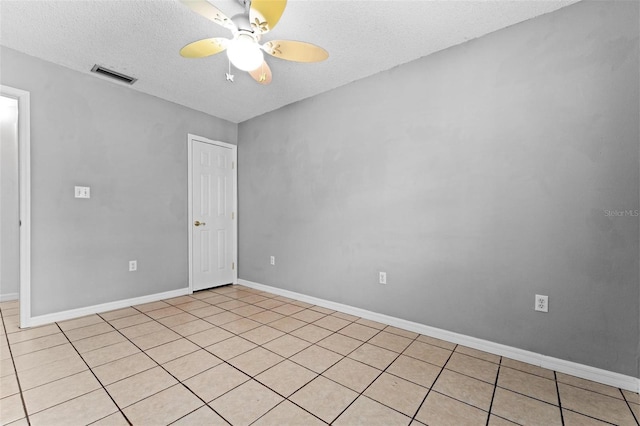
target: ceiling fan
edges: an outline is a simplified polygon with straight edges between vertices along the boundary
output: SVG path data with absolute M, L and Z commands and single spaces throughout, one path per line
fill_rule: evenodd
M 226 50 L 230 63 L 240 70 L 247 71 L 255 81 L 266 86 L 272 79 L 271 71 L 264 57 L 263 52 L 280 59 L 298 62 L 318 62 L 326 59 L 329 55 L 327 51 L 320 47 L 310 43 L 288 40 L 272 40 L 260 45 L 261 36 L 274 29 L 286 7 L 287 0 L 237 0 L 244 8 L 244 12 L 229 18 L 217 8 L 205 0 L 181 0 L 181 2 L 197 13 L 232 32 L 233 38 L 216 37 L 199 40 L 186 45 L 179 51 L 182 56 L 188 58 L 201 58 L 213 55 Z M 227 75 L 227 80 L 234 81 L 230 71 Z

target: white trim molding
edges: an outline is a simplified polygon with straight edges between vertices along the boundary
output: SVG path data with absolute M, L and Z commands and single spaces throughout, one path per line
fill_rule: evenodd
M 20 324 L 24 328 L 30 319 L 31 258 L 31 209 L 30 154 L 30 92 L 8 86 L 0 85 L 0 95 L 17 99 L 18 103 L 18 130 L 19 182 L 19 191 L 20 243 L 20 281 L 19 285 L 20 311 Z
M 237 284 L 238 280 L 238 183 L 238 169 L 237 146 L 229 143 L 213 140 L 189 133 L 187 142 L 188 162 L 188 221 L 187 225 L 188 239 L 188 289 L 193 292 L 193 245 L 192 224 L 194 219 L 192 206 L 193 204 L 193 196 L 192 192 L 193 184 L 193 162 L 192 155 L 194 142 L 200 142 L 219 146 L 230 149 L 232 153 L 233 169 L 233 211 L 235 217 L 233 221 L 233 261 L 234 265 L 233 276 L 233 284 Z
M 56 322 L 72 319 L 88 315 L 100 313 L 137 305 L 185 295 L 192 294 L 188 287 L 175 290 L 143 296 L 91 306 L 73 309 L 55 313 L 47 314 L 29 318 L 29 321 L 26 327 L 33 327 Z M 22 328 L 26 326 L 21 325 Z
M 334 310 L 407 330 L 487 352 L 574 376 L 611 386 L 635 392 L 640 392 L 640 379 L 630 376 L 532 352 L 461 334 L 390 316 L 294 292 L 242 279 L 238 279 L 238 284 Z
M 9 301 L 18 300 L 19 296 L 19 293 L 8 293 L 4 294 L 0 294 L 0 302 L 4 302 Z

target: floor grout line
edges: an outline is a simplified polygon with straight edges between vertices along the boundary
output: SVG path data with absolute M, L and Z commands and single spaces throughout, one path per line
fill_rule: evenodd
M 127 336 L 121 333 L 120 333 L 124 338 L 137 348 L 154 362 L 164 371 L 176 380 L 181 385 L 190 392 L 201 401 L 202 401 L 204 405 L 202 406 L 207 406 L 219 416 L 226 422 L 230 424 L 232 423 L 227 420 L 227 419 L 211 407 L 209 406 L 207 402 L 194 392 L 186 385 L 180 380 L 176 377 L 170 372 L 161 364 L 146 353 L 146 350 L 144 350 L 138 346 L 135 342 L 131 341 Z M 137 404 L 142 401 L 151 397 L 161 392 L 174 386 L 176 385 L 173 385 L 161 390 L 140 400 L 135 402 L 136 403 L 131 404 L 131 406 Z M 160 323 L 155 319 L 146 314 L 146 312 L 142 312 L 140 311 L 142 314 L 147 316 L 152 319 L 151 320 L 156 322 L 162 325 L 161 323 Z M 201 348 L 199 349 L 205 349 L 197 345 L 195 345 Z M 122 379 L 123 380 L 133 376 L 129 376 L 129 377 Z M 163 325 L 163 326 L 169 329 L 171 329 L 170 328 Z M 120 332 L 120 330 L 116 329 L 116 331 Z M 184 356 L 191 354 L 189 353 L 190 354 L 185 354 Z M 185 336 L 181 336 L 182 339 Z M 137 373 L 135 374 L 141 374 L 139 373 L 141 372 Z M 159 345 L 157 346 L 161 346 L 163 345 Z M 148 349 L 152 349 L 154 348 L 150 348 Z M 202 407 L 198 407 L 198 409 L 200 408 Z M 215 365 L 214 367 L 211 368 L 215 368 Z
M 281 330 L 284 334 L 283 335 L 262 344 L 255 347 L 260 347 L 273 353 L 283 358 L 283 360 L 264 370 L 259 372 L 255 376 L 251 376 L 245 372 L 239 369 L 233 365 L 227 362 L 229 360 L 221 360 L 226 363 L 240 372 L 248 376 L 253 380 L 254 380 L 271 391 L 284 398 L 281 401 L 273 407 L 263 414 L 256 419 L 251 422 L 252 424 L 256 422 L 263 417 L 280 405 L 285 401 L 287 401 L 297 406 L 314 417 L 325 423 L 326 423 L 316 415 L 312 413 L 305 408 L 300 406 L 293 401 L 290 400 L 289 397 L 294 394 L 305 386 L 310 382 L 303 384 L 300 388 L 293 392 L 287 397 L 279 393 L 264 383 L 255 378 L 257 376 L 283 362 L 286 360 L 289 360 L 294 363 L 290 358 L 303 351 L 307 349 L 315 344 L 307 341 L 291 334 L 290 333 L 305 326 L 303 325 L 289 332 L 285 332 Z M 269 350 L 268 348 L 264 348 L 263 345 L 284 336 L 289 335 L 295 337 L 308 343 L 310 343 L 310 345 L 293 354 L 288 357 L 282 357 L 281 355 Z M 234 335 L 234 337 L 238 337 L 242 338 L 242 336 L 231 331 L 223 328 L 219 326 L 212 324 L 214 327 L 218 327 L 223 329 Z M 230 392 L 238 387 L 242 385 L 247 382 L 243 382 L 243 383 L 229 390 L 223 394 L 218 396 L 217 399 Z M 254 349 L 254 348 L 248 350 L 229 359 L 232 359 L 242 355 Z M 316 376 L 310 381 L 314 380 L 321 375 L 310 369 Z M 296 363 L 296 365 L 300 365 L 301 367 L 310 370 L 306 367 Z M 280 319 L 291 317 L 285 315 Z M 206 348 L 203 347 L 202 349 L 208 352 Z M 267 310 L 278 313 L 269 309 L 264 309 Z M 265 324 L 261 323 L 261 326 L 269 324 Z M 252 330 L 246 330 L 244 333 Z M 226 341 L 233 337 L 229 337 Z M 286 302 L 282 303 L 286 305 Z M 215 304 L 211 306 L 216 306 Z M 230 310 L 226 312 L 231 312 Z M 271 322 L 278 321 L 275 320 Z M 259 328 L 259 326 L 255 328 Z M 250 342 L 255 343 L 256 342 Z
M 105 386 L 102 382 L 97 376 L 93 370 L 93 369 L 87 362 L 79 351 L 73 343 L 62 329 L 58 323 L 55 323 L 60 330 L 82 360 L 84 362 L 88 369 L 98 382 L 102 388 L 112 401 L 129 425 L 131 426 L 132 424 L 131 422 L 120 407 L 116 402 L 108 391 Z M 109 416 L 113 414 L 112 412 Z
M 339 353 L 337 354 L 343 357 L 330 366 L 323 370 L 323 372 L 319 373 L 317 373 L 313 372 L 319 376 L 323 374 L 324 372 L 328 371 L 331 367 L 339 362 L 343 359 L 347 357 L 352 353 L 356 351 L 357 349 L 361 347 L 366 343 L 370 342 L 371 339 L 378 335 L 388 327 L 385 327 L 381 329 L 373 328 L 372 329 L 376 330 L 376 333 L 370 337 L 365 341 L 359 341 L 362 343 L 355 348 L 346 355 L 343 355 Z M 332 331 L 332 333 L 317 342 L 313 342 L 305 341 L 311 345 L 309 346 L 317 345 L 318 342 L 331 336 L 331 335 L 338 334 L 339 334 L 346 337 L 354 339 L 353 338 L 353 337 L 343 335 L 338 332 L 352 324 L 358 324 L 365 327 L 372 328 L 366 325 L 357 322 L 358 319 L 354 320 L 345 320 L 349 322 L 348 323 L 336 331 L 330 330 L 328 331 Z M 412 339 L 411 343 L 407 345 L 403 351 L 399 353 L 398 354 L 392 363 L 401 356 L 404 352 L 413 342 L 418 341 L 419 334 L 415 334 L 417 335 Z M 151 312 L 152 310 L 144 312 L 140 311 L 138 311 L 142 314 L 146 314 L 145 315 L 150 318 L 150 321 L 154 321 L 159 322 L 159 319 L 157 319 L 153 318 L 148 315 L 147 316 L 147 312 Z M 245 331 L 244 331 L 240 334 L 235 334 L 237 333 L 231 332 L 231 333 L 238 337 L 242 337 L 241 335 L 251 330 L 247 330 Z M 323 376 L 323 377 L 336 383 L 341 386 L 348 388 L 342 384 L 331 379 L 325 376 Z M 289 334 L 293 336 L 293 335 L 291 333 L 299 329 L 304 327 L 304 325 L 294 330 L 292 330 L 288 333 L 284 333 L 286 334 Z M 382 405 L 387 407 L 395 411 L 400 412 L 392 407 L 390 407 L 385 404 L 381 403 Z M 381 347 L 376 345 L 372 343 L 369 343 L 375 346 L 379 347 L 383 349 L 388 350 L 387 348 Z M 389 366 L 386 367 L 376 378 L 380 376 Z M 243 372 L 231 364 L 230 365 L 234 368 L 235 368 L 245 374 L 247 373 Z M 229 359 L 232 359 L 238 356 L 243 355 L 241 354 L 237 354 L 237 355 Z M 141 325 L 142 323 L 141 324 L 137 324 L 129 326 L 130 327 L 133 327 L 137 325 Z M 189 339 L 188 338 L 187 336 L 183 336 L 181 335 L 182 339 L 183 338 Z M 288 359 L 295 355 L 295 354 L 287 358 L 284 358 L 283 360 L 284 362 L 284 359 Z M 342 411 L 344 412 L 351 404 L 350 404 Z M 305 320 L 305 325 L 312 324 L 314 323 L 307 323 Z M 127 336 L 124 336 L 124 338 L 130 340 Z M 201 347 L 201 349 L 207 350 L 199 345 L 196 345 Z M 171 327 L 164 326 L 168 329 L 171 329 Z M 304 349 L 298 352 L 301 352 L 308 348 L 308 347 Z M 393 334 L 398 337 L 399 335 L 392 333 L 390 334 Z M 178 305 L 171 305 L 169 306 L 174 306 L 178 307 Z M 257 345 L 257 347 L 262 347 L 262 345 Z M 272 368 L 276 365 L 269 367 L 267 370 L 270 368 Z M 254 380 L 256 380 L 255 377 L 251 376 Z M 189 311 L 184 311 L 182 308 L 183 312 L 189 313 L 187 312 Z M 296 314 L 294 313 L 289 316 L 290 318 L 293 314 L 294 315 Z M 301 367 L 306 368 L 308 368 L 302 365 L 301 366 Z M 362 395 L 362 394 L 364 391 L 360 393 L 359 396 Z M 451 352 L 453 353 L 454 351 L 452 348 Z M 135 345 L 134 341 L 133 343 L 132 341 L 131 343 Z M 361 361 L 354 360 L 354 361 L 359 362 Z M 269 388 L 271 390 L 275 392 L 273 389 Z M 411 357 L 414 359 L 420 359 L 416 358 Z M 330 314 L 326 315 L 324 316 L 329 316 Z M 116 329 L 116 331 L 119 331 L 119 329 Z M 269 342 L 266 342 L 262 344 L 265 344 Z M 263 348 L 267 350 L 269 349 L 267 348 Z M 410 358 L 410 355 L 406 355 L 404 356 L 409 356 Z M 441 371 L 443 368 L 445 367 L 441 367 Z M 152 348 L 148 348 L 147 350 L 151 349 Z M 188 355 L 189 354 L 185 354 L 184 356 Z M 116 328 L 112 326 L 114 325 L 110 325 L 114 328 Z M 331 349 L 323 348 L 329 350 Z M 322 318 L 319 318 L 317 321 Z M 160 308 L 158 309 L 162 309 L 164 308 Z M 353 340 L 357 340 L 359 339 L 355 339 Z M 252 350 L 254 349 L 251 349 L 248 351 Z M 355 402 L 355 400 L 351 402 Z M 216 325 L 211 324 L 214 326 Z M 138 349 L 142 350 L 141 348 Z M 225 362 L 227 361 L 222 360 Z M 291 361 L 294 362 L 295 364 L 295 361 Z M 261 374 L 262 372 L 258 373 Z M 222 396 L 221 394 L 219 397 Z M 289 401 L 292 402 L 293 404 L 293 401 Z M 340 416 L 342 413 L 341 411 Z M 127 328 L 129 328 L 128 327 L 124 327 Z M 294 336 L 294 337 L 298 337 L 296 336 Z M 404 336 L 400 336 L 401 337 L 403 337 Z M 245 353 L 249 351 L 244 352 Z M 301 408 L 305 409 L 302 407 L 301 407 Z M 238 308 L 233 308 L 236 309 Z M 301 312 L 303 311 L 298 311 Z M 165 318 L 167 317 L 162 317 Z M 267 324 L 262 324 L 265 325 Z M 91 325 L 86 325 L 89 326 Z M 135 336 L 138 337 L 140 336 Z M 429 343 L 424 343 L 427 344 Z M 162 345 L 157 345 L 160 346 Z M 370 383 L 369 386 L 371 385 Z M 233 389 L 229 390 L 230 391 Z
M 629 401 L 624 393 L 620 388 L 619 390 L 622 395 L 624 401 L 626 402 L 627 406 L 631 412 L 632 415 L 638 425 L 640 425 L 640 416 L 635 413 L 631 406 L 631 402 Z
M 487 419 L 486 426 L 489 426 L 490 420 L 492 414 L 493 404 L 495 398 L 495 394 L 498 387 L 498 380 L 500 375 L 500 371 L 502 367 L 502 357 L 500 357 L 494 385 L 490 404 L 489 406 Z
M 292 360 L 290 358 L 312 346 L 317 345 L 317 343 L 335 334 L 339 334 L 338 332 L 343 329 L 349 326 L 349 325 L 357 323 L 358 320 L 351 321 L 347 320 L 344 320 L 349 322 L 345 325 L 337 330 L 324 329 L 332 332 L 332 333 L 316 342 L 310 342 L 306 340 L 292 334 L 291 333 L 304 327 L 308 325 L 314 324 L 317 321 L 327 316 L 330 316 L 330 314 L 326 314 L 322 317 L 312 322 L 309 322 L 293 317 L 298 313 L 310 308 L 304 308 L 301 310 L 284 317 L 290 317 L 305 322 L 305 325 L 300 326 L 300 327 L 290 331 L 290 332 L 283 334 L 286 335 L 290 335 L 298 338 L 310 344 L 311 345 L 293 354 L 288 357 L 284 357 L 281 361 L 258 373 L 254 376 L 250 376 L 250 375 L 234 366 L 234 365 L 227 362 L 229 360 L 222 360 L 242 373 L 248 375 L 251 379 L 255 380 L 262 385 L 284 398 L 283 401 L 287 400 L 288 401 L 294 404 L 315 417 L 320 418 L 318 417 L 304 408 L 300 406 L 293 401 L 281 394 L 264 383 L 260 382 L 256 377 L 266 371 L 287 360 L 288 360 L 302 367 L 303 368 L 308 369 L 306 366 L 299 364 Z M 312 370 L 314 374 L 318 375 L 310 381 L 316 380 L 316 378 L 320 376 L 348 389 L 349 388 L 340 383 L 336 382 L 333 380 L 323 375 L 323 373 L 327 371 L 343 359 L 348 357 L 348 355 L 354 352 L 361 347 L 370 340 L 385 329 L 379 329 L 376 334 L 372 336 L 366 341 L 361 341 L 361 344 L 352 350 L 349 354 L 345 355 L 335 352 L 330 349 L 324 348 L 320 345 L 319 347 L 330 351 L 336 353 L 342 357 L 334 363 L 327 367 L 321 373 L 317 373 Z M 233 334 L 237 337 L 243 337 L 241 335 L 254 329 L 243 331 L 243 332 L 239 334 L 233 332 L 229 330 L 226 330 Z M 255 342 L 251 342 L 257 345 L 256 347 L 260 347 L 266 350 L 270 350 L 268 348 L 264 348 L 263 345 L 269 342 L 278 339 L 276 338 L 262 344 L 256 344 Z M 269 412 L 282 403 L 282 401 L 273 407 L 253 422 L 260 420 L 259 419 L 264 416 Z M 352 403 L 347 406 L 343 411 L 339 413 L 336 419 L 363 393 L 361 392 Z M 294 394 L 308 384 L 310 382 L 307 382 L 294 392 L 290 396 Z M 235 358 L 254 349 L 254 348 L 230 358 L 231 359 Z M 269 323 L 265 324 L 261 323 L 261 325 L 255 328 L 258 328 L 263 325 L 267 325 Z M 281 355 L 271 351 L 269 351 L 279 356 Z M 398 354 L 398 355 L 394 360 L 398 358 L 402 354 Z M 225 394 L 232 391 L 234 388 L 229 390 Z M 367 327 L 365 324 L 357 324 Z M 376 378 L 380 376 L 384 371 L 380 371 L 382 372 Z M 224 395 L 224 394 L 217 397 L 216 399 Z M 413 340 L 417 339 L 417 335 Z M 243 384 L 241 384 L 235 387 L 241 386 Z M 188 339 L 188 337 L 184 336 L 183 337 Z M 202 349 L 206 350 L 203 346 Z M 353 338 L 349 336 L 345 337 Z M 394 411 L 398 411 L 395 408 Z M 281 335 L 277 338 L 282 337 Z M 233 309 L 238 309 L 237 307 Z M 248 318 L 247 316 L 243 318 Z M 324 328 L 320 326 L 315 327 L 319 327 Z M 353 361 L 360 362 L 355 360 Z M 392 409 L 394 408 L 388 407 Z M 275 312 L 277 311 L 272 311 Z M 359 339 L 354 339 L 357 340 Z M 211 354 L 214 355 L 216 354 Z
M 419 334 L 413 338 L 413 340 L 401 352 L 397 353 L 397 356 L 382 370 L 380 372 L 373 381 L 371 381 L 345 409 L 338 415 L 334 421 L 338 419 L 360 396 L 364 396 L 368 398 L 368 396 L 364 395 L 364 392 L 383 375 L 394 362 L 402 356 L 405 350 L 410 347 L 412 343 L 416 342 L 419 336 Z M 409 418 L 409 416 L 402 412 L 379 401 L 375 400 L 378 403 L 403 415 Z M 357 348 L 362 347 L 366 343 L 384 331 L 382 328 L 377 334 L 373 336 Z M 350 354 L 357 350 L 356 347 Z M 337 382 L 335 382 L 343 386 L 345 386 Z M 390 350 L 385 348 L 381 349 Z M 359 362 L 361 361 L 353 360 Z M 369 365 L 364 363 L 362 364 Z M 413 418 L 410 419 L 413 421 Z M 370 343 L 371 345 L 375 345 Z M 374 368 L 376 367 L 370 366 Z
M 24 397 L 24 392 L 23 392 L 14 358 L 9 340 L 3 313 L 0 308 L 0 318 L 2 321 L 2 326 L 5 332 L 5 338 L 7 342 L 7 345 L 12 363 L 13 369 L 16 379 L 18 385 L 18 389 L 22 405 L 27 423 L 30 426 L 31 422 L 29 416 Z M 13 421 L 21 420 L 17 419 Z
M 75 330 L 96 325 L 97 324 L 89 324 L 66 331 L 62 330 L 61 324 L 55 323 L 59 330 L 65 337 L 102 387 L 107 393 L 127 422 L 131 425 L 131 422 L 124 413 L 122 408 L 116 403 L 104 384 L 97 376 L 93 370 L 99 366 L 90 367 L 85 359 L 76 346 L 76 343 L 91 338 L 115 331 L 123 337 L 124 341 L 114 343 L 87 351 L 84 353 L 107 348 L 113 345 L 121 344 L 127 342 L 134 346 L 138 350 L 146 355 L 155 365 L 159 367 L 176 381 L 178 382 L 170 386 L 131 404 L 132 406 L 178 384 L 180 384 L 204 404 L 171 422 L 175 422 L 190 415 L 205 406 L 206 406 L 228 423 L 231 423 L 214 409 L 201 397 L 196 392 L 191 390 L 184 382 L 218 366 L 224 364 L 233 368 L 250 379 L 226 391 L 212 400 L 213 401 L 225 395 L 250 381 L 254 381 L 279 396 L 282 400 L 265 412 L 260 415 L 250 423 L 256 422 L 268 414 L 286 401 L 287 401 L 325 423 L 320 417 L 294 402 L 289 398 L 311 383 L 320 376 L 346 389 L 353 390 L 349 387 L 324 375 L 324 374 L 347 357 L 352 361 L 361 363 L 380 371 L 373 380 L 369 381 L 362 391 L 356 392 L 357 396 L 330 421 L 333 422 L 340 418 L 358 399 L 365 395 L 364 394 L 383 374 L 387 373 L 413 384 L 427 389 L 426 393 L 412 417 L 410 416 L 412 422 L 417 421 L 416 417 L 422 408 L 432 391 L 442 395 L 442 392 L 438 392 L 433 389 L 455 353 L 459 353 L 469 357 L 487 362 L 493 362 L 478 356 L 457 351 L 462 347 L 456 344 L 453 349 L 443 348 L 432 342 L 425 342 L 418 340 L 421 334 L 415 333 L 414 337 L 410 338 L 405 335 L 393 333 L 392 331 L 384 331 L 392 327 L 387 325 L 381 328 L 357 322 L 362 318 L 353 316 L 344 317 L 336 314 L 341 314 L 337 311 L 332 311 L 328 314 L 327 311 L 315 311 L 313 308 L 318 306 L 306 304 L 302 305 L 294 303 L 296 300 L 285 298 L 282 301 L 281 296 L 274 295 L 266 296 L 261 292 L 256 292 L 255 290 L 247 291 L 240 287 L 240 289 L 233 289 L 233 286 L 224 286 L 230 290 L 222 291 L 202 290 L 212 294 L 208 297 L 194 297 L 191 295 L 184 295 L 172 299 L 180 299 L 180 303 L 171 303 L 166 300 L 152 302 L 143 305 L 149 305 L 156 302 L 160 304 L 158 308 L 143 311 L 133 306 L 120 309 L 132 309 L 136 311 L 130 314 L 108 320 L 99 314 L 96 315 L 111 327 L 110 331 L 77 339 L 72 342 L 66 332 Z M 220 361 L 220 363 L 197 373 L 182 380 L 180 380 L 160 363 L 150 356 L 147 352 L 156 348 L 182 339 L 193 344 L 196 349 L 193 351 L 168 360 L 164 364 L 190 355 L 201 350 L 205 351 Z M 281 394 L 273 389 L 268 385 L 257 378 L 258 376 L 283 363 L 287 360 L 301 367 L 314 373 L 314 378 L 306 382 L 287 396 Z M 388 372 L 387 371 L 402 355 L 439 368 L 438 373 L 428 389 L 420 384 Z M 258 348 L 261 348 L 282 358 L 272 365 L 252 375 L 231 363 L 232 360 Z M 331 352 L 338 355 L 338 359 L 319 373 L 291 359 L 302 352 L 314 347 Z M 351 357 L 352 354 L 365 345 L 368 344 L 381 349 L 393 352 L 396 356 L 386 366 L 384 369 L 378 369 L 378 367 L 372 366 L 367 363 Z M 424 344 L 436 347 L 450 352 L 445 363 L 441 366 L 432 363 L 405 353 L 410 346 L 416 342 L 420 342 Z M 244 351 L 226 359 L 222 359 L 213 352 L 210 348 L 215 345 L 237 337 L 246 340 L 254 346 L 250 349 Z M 281 355 L 265 346 L 266 345 L 285 336 L 290 336 L 301 340 L 309 345 L 293 353 L 286 356 Z M 160 331 L 168 330 L 178 336 L 174 339 L 145 349 L 144 350 L 132 340 Z M 358 345 L 348 351 L 344 354 L 319 345 L 322 341 L 336 335 L 358 341 Z M 408 344 L 400 351 L 390 349 L 380 344 L 372 343 L 371 340 L 380 335 L 383 331 L 397 336 L 406 338 L 410 340 Z M 213 329 L 220 329 L 231 334 L 227 337 L 208 345 L 204 346 L 190 339 L 190 337 L 200 333 L 206 332 Z M 283 333 L 283 334 L 269 340 L 259 343 L 243 336 L 243 335 L 261 327 L 268 327 Z M 312 325 L 330 333 L 318 340 L 310 341 L 305 338 L 301 338 L 293 333 L 310 325 Z M 152 322 L 162 326 L 162 330 L 143 334 L 130 338 L 123 333 L 124 330 Z M 356 339 L 351 336 L 341 333 L 342 330 L 354 324 L 371 329 L 376 331 L 369 337 L 360 336 Z M 11 350 L 11 345 L 8 341 L 8 335 L 6 325 L 3 319 L 3 327 L 5 331 L 5 337 L 9 348 L 15 374 L 25 415 L 28 423 L 30 423 L 22 388 L 19 381 L 18 374 L 15 363 L 15 358 Z M 487 413 L 487 420 L 486 424 L 488 425 L 492 414 L 493 406 L 498 385 L 498 379 L 503 368 L 508 366 L 502 364 L 503 357 L 500 357 L 497 363 L 492 363 L 498 365 L 498 368 L 493 385 L 491 400 Z M 149 320 L 142 323 L 133 324 L 126 327 L 116 328 L 111 322 L 140 314 L 146 316 Z M 329 317 L 344 319 L 347 323 L 341 327 L 336 329 L 329 329 L 315 323 Z M 270 324 L 285 319 L 291 319 L 302 322 L 300 326 L 291 330 L 285 331 Z M 248 320 L 256 322 L 257 326 L 244 330 L 237 327 L 233 331 L 224 327 L 225 325 L 237 321 Z M 209 324 L 208 328 L 192 333 L 193 328 L 189 329 L 186 325 L 181 332 L 174 330 L 183 325 L 198 321 L 199 319 Z M 188 321 L 169 326 L 160 321 L 182 314 L 192 315 L 194 317 Z M 564 418 L 562 404 L 560 396 L 558 376 L 554 370 L 554 380 L 558 402 L 557 406 L 560 412 L 560 422 L 564 425 Z M 224 314 L 232 314 L 238 316 L 237 318 L 218 324 L 208 321 L 206 318 Z M 250 317 L 264 313 L 275 313 L 283 317 L 267 322 L 256 321 Z M 176 308 L 179 312 L 159 318 L 155 318 L 148 314 L 154 311 L 171 307 Z M 202 309 L 206 309 L 210 307 L 214 307 L 221 310 L 220 312 L 202 317 L 190 313 Z M 622 395 L 622 399 L 625 403 L 635 421 L 638 422 L 637 416 L 633 411 L 630 404 L 622 390 L 618 389 Z M 552 405 L 556 405 L 526 394 L 508 389 L 509 391 L 537 401 L 546 403 Z M 289 313 L 287 315 L 274 310 L 286 305 L 293 305 L 302 308 L 294 312 L 294 308 L 282 308 L 281 311 Z M 552 380 L 546 377 L 535 374 L 528 371 L 523 371 L 513 367 L 513 370 L 549 380 Z M 272 305 L 267 301 L 277 301 L 282 303 L 278 305 L 274 305 L 270 308 L 263 308 L 257 304 L 262 303 L 265 305 Z M 379 404 L 398 413 L 405 414 L 397 409 L 374 399 Z M 590 389 L 586 389 L 580 386 L 575 387 L 602 396 L 611 396 Z M 459 402 L 472 407 L 479 408 L 474 405 L 453 397 L 448 397 Z M 323 315 L 315 319 L 316 315 L 304 314 L 302 313 L 309 310 Z M 52 347 L 45 348 L 23 354 L 24 355 L 50 349 L 61 345 L 55 345 Z M 146 369 L 121 379 L 115 382 L 127 379 L 148 370 Z M 480 380 L 468 373 L 460 373 L 456 371 L 457 373 L 476 380 Z M 15 343 L 17 344 L 49 336 L 45 335 Z M 263 309 L 260 311 L 252 313 L 252 309 L 242 309 L 253 307 Z M 197 306 L 197 301 L 202 302 L 209 306 Z M 225 307 L 218 306 L 229 302 L 237 302 L 235 303 L 230 303 Z M 215 300 L 216 304 L 207 302 L 207 299 Z M 241 291 L 248 294 L 241 294 L 241 297 L 237 297 Z M 118 360 L 109 360 L 105 365 Z M 253 302 L 246 302 L 241 299 L 248 299 Z M 133 355 L 131 354 L 118 359 L 119 360 Z M 257 296 L 265 297 L 259 301 Z M 247 313 L 240 313 L 234 312 L 234 310 Z M 0 309 L 0 318 L 3 314 Z M 245 305 L 239 305 L 238 301 Z M 582 415 L 588 416 L 582 413 L 576 412 Z M 482 380 L 483 383 L 489 383 Z M 161 306 L 160 302 L 165 306 Z M 179 305 L 187 305 L 182 307 Z M 573 409 L 569 411 L 575 412 Z M 221 290 L 221 287 L 216 288 Z
M 444 370 L 447 364 L 455 352 L 455 350 L 458 346 L 459 345 L 455 345 L 446 361 L 441 368 L 436 377 L 429 388 L 428 389 L 427 393 L 418 407 L 415 412 L 411 419 L 412 423 L 415 419 L 415 421 L 419 421 L 420 420 L 416 420 L 416 417 L 432 390 L 440 376 Z

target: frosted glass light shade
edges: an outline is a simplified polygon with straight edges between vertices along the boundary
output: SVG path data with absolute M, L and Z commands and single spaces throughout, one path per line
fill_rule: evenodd
M 227 48 L 227 55 L 232 64 L 237 68 L 244 71 L 252 71 L 260 67 L 264 59 L 262 50 L 259 45 L 251 36 L 240 34 L 233 40 L 232 40 Z

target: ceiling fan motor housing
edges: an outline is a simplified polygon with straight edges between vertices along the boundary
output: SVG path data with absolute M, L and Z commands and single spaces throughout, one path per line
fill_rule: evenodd
M 245 31 L 251 33 L 255 33 L 251 25 L 248 13 L 240 13 L 230 18 L 233 23 L 234 23 L 236 27 L 238 32 Z

